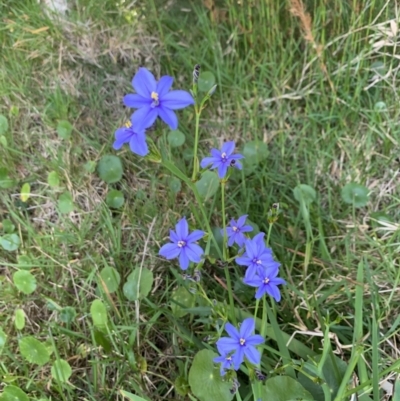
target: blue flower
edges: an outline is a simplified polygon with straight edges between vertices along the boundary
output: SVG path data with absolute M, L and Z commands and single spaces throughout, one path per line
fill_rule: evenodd
M 253 239 L 249 239 L 245 241 L 245 251 L 243 255 L 235 259 L 236 263 L 240 265 L 249 267 L 247 268 L 245 276 L 249 278 L 257 274 L 257 268 L 261 266 L 268 267 L 278 267 L 281 265 L 274 261 L 271 249 L 267 248 L 263 239 L 265 233 L 258 233 Z
M 228 246 L 232 246 L 235 243 L 242 247 L 246 239 L 246 237 L 243 233 L 252 231 L 254 229 L 249 225 L 244 225 L 247 217 L 247 215 L 243 215 L 236 221 L 232 218 L 230 222 L 230 227 L 226 227 L 226 230 L 228 238 Z M 224 229 L 221 230 L 221 235 L 224 235 Z
M 145 156 L 149 153 L 148 148 L 146 141 L 146 136 L 144 130 L 140 131 L 134 130 L 131 122 L 127 122 L 124 127 L 117 129 L 115 133 L 115 141 L 112 147 L 117 150 L 121 148 L 124 143 L 129 143 L 131 151 L 141 156 Z
M 253 287 L 259 287 L 254 298 L 259 299 L 265 294 L 267 294 L 274 298 L 278 303 L 281 299 L 281 295 L 279 290 L 278 285 L 286 284 L 286 281 L 284 279 L 277 277 L 279 270 L 279 264 L 278 266 L 268 267 L 260 266 L 257 270 L 257 274 L 251 277 L 244 277 L 244 283 Z
M 204 252 L 202 248 L 194 242 L 200 239 L 204 236 L 204 232 L 200 230 L 196 230 L 189 234 L 189 229 L 188 224 L 185 218 L 182 218 L 175 226 L 176 231 L 170 230 L 170 238 L 172 242 L 162 246 L 158 254 L 168 259 L 173 259 L 179 257 L 180 268 L 185 271 L 189 265 L 189 261 L 196 263 L 201 262 L 201 257 Z
M 221 149 L 221 151 L 214 148 L 210 150 L 212 157 L 205 157 L 201 162 L 201 167 L 205 169 L 208 165 L 212 164 L 211 169 L 218 168 L 218 174 L 220 179 L 223 179 L 227 173 L 228 167 L 235 167 L 242 170 L 242 164 L 237 161 L 244 158 L 244 156 L 240 154 L 231 155 L 235 148 L 235 144 L 233 141 L 229 141 L 224 143 Z
M 228 352 L 230 353 L 225 353 L 222 355 L 218 357 L 214 358 L 213 362 L 214 361 L 216 363 L 221 363 L 220 371 L 220 375 L 223 376 L 226 374 L 226 370 L 228 370 L 232 368 L 234 363 L 233 361 L 232 352 Z
M 256 365 L 260 363 L 261 356 L 259 351 L 254 347 L 265 341 L 263 337 L 259 335 L 254 335 L 252 334 L 255 328 L 255 322 L 253 318 L 248 318 L 243 321 L 238 331 L 231 323 L 226 323 L 225 328 L 230 337 L 222 337 L 216 343 L 219 353 L 226 358 L 229 354 L 232 359 L 234 369 L 238 370 L 245 357 L 251 363 Z M 213 362 L 221 362 L 221 357 L 216 357 Z M 229 365 L 226 361 L 224 365 Z
M 169 76 L 164 76 L 157 82 L 151 72 L 142 66 L 135 75 L 132 81 L 132 85 L 136 92 L 135 94 L 129 94 L 124 97 L 123 101 L 126 106 L 139 109 L 132 114 L 131 120 L 134 127 L 139 131 L 149 127 L 154 123 L 157 117 L 160 117 L 172 130 L 176 130 L 178 126 L 178 120 L 174 110 L 181 109 L 196 103 L 190 93 L 182 90 L 177 90 L 169 91 L 173 82 L 173 78 Z

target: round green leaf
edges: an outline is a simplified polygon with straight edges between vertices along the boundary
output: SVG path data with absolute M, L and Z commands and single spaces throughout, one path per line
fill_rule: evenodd
M 19 348 L 22 355 L 28 362 L 36 364 L 40 366 L 44 365 L 49 361 L 50 357 L 49 353 L 45 345 L 32 336 L 28 336 L 23 338 L 19 340 Z
M 25 294 L 30 294 L 34 292 L 36 290 L 37 284 L 35 277 L 28 271 L 22 270 L 17 270 L 13 275 L 13 281 L 18 290 L 24 293 Z
M 185 316 L 188 312 L 184 309 L 194 307 L 196 299 L 196 296 L 188 291 L 185 287 L 180 287 L 175 290 L 172 294 L 171 308 L 173 315 L 179 318 Z
M 69 364 L 66 360 L 61 359 L 57 359 L 53 364 L 51 368 L 51 374 L 53 378 L 62 383 L 64 383 L 68 381 L 72 374 L 72 370 Z
M 18 267 L 20 269 L 25 270 L 29 270 L 37 266 L 32 262 L 31 258 L 27 255 L 20 255 L 17 257 Z
M 98 163 L 97 170 L 100 178 L 109 184 L 118 182 L 122 178 L 123 172 L 123 168 L 122 163 L 119 157 L 112 155 L 104 155 Z
M 0 135 L 1 135 L 5 134 L 8 130 L 8 126 L 9 127 L 7 118 L 3 115 L 0 115 Z
M 89 161 L 85 163 L 84 167 L 85 171 L 89 173 L 93 173 L 95 170 L 96 166 L 96 162 L 94 161 Z
M 299 203 L 304 202 L 307 204 L 309 204 L 316 200 L 316 192 L 311 186 L 304 184 L 300 184 L 295 187 L 293 191 L 294 197 Z
M 219 355 L 209 350 L 200 350 L 195 356 L 189 372 L 189 383 L 192 393 L 201 401 L 208 401 L 213 400 L 224 401 L 228 401 L 232 400 L 234 396 L 230 391 L 232 385 L 228 381 L 224 381 L 220 375 L 220 369 L 212 360 Z
M 17 387 L 13 385 L 9 385 L 4 388 L 3 392 L 0 397 L 0 401 L 29 401 L 29 398 L 25 392 L 18 387 Z
M 30 195 L 30 184 L 28 183 L 24 183 L 21 189 L 20 196 L 22 202 L 26 202 L 29 199 Z
M 101 270 L 100 274 L 102 281 L 106 286 L 109 293 L 113 293 L 114 292 L 118 289 L 121 279 L 120 280 L 120 275 L 116 269 L 112 267 L 108 266 L 107 266 Z
M 374 111 L 378 112 L 382 112 L 387 111 L 387 107 L 386 103 L 382 101 L 379 101 L 375 103 L 374 107 Z
M 254 164 L 258 164 L 262 161 L 267 159 L 268 153 L 268 148 L 267 144 L 261 141 L 249 141 L 251 142 L 246 142 L 242 152 L 248 165 Z
M 304 400 L 313 400 L 313 396 L 299 383 L 294 379 L 290 377 L 286 376 L 276 376 L 267 380 L 264 386 L 262 396 L 262 401 L 287 401 L 299 399 Z
M 74 209 L 74 205 L 72 195 L 67 191 L 60 195 L 60 196 L 58 200 L 58 206 L 60 213 L 65 214 L 71 213 Z
M 61 309 L 59 313 L 59 317 L 60 321 L 61 321 L 68 324 L 72 323 L 75 319 L 77 314 L 75 308 L 71 307 L 68 306 Z
M 3 249 L 7 251 L 13 251 L 17 250 L 20 244 L 20 239 L 18 235 L 16 234 L 7 234 L 1 237 L 0 238 L 0 244 Z
M 10 219 L 5 219 L 1 222 L 0 227 L 1 229 L 1 226 L 4 232 L 5 233 L 10 234 L 14 232 L 15 228 L 15 226 Z
M 92 302 L 90 309 L 90 311 L 92 318 L 94 326 L 97 327 L 102 328 L 106 326 L 107 322 L 107 311 L 104 303 L 100 300 L 97 299 Z
M 170 189 L 172 193 L 176 194 L 181 191 L 181 181 L 176 177 L 171 177 L 168 184 Z
M 181 131 L 177 130 L 173 130 L 168 133 L 167 139 L 171 147 L 177 147 L 182 146 L 185 142 L 186 137 L 185 136 Z
M 8 145 L 8 143 L 6 137 L 2 135 L 0 135 L 0 143 L 3 147 L 7 147 Z
M 354 204 L 354 207 L 359 208 L 365 206 L 368 202 L 369 198 L 368 194 L 368 190 L 365 186 L 355 183 L 349 183 L 342 188 L 341 195 L 344 202 L 348 204 Z
M 7 338 L 7 336 L 4 331 L 0 328 L 0 356 L 2 352 L 2 351 L 5 346 Z
M 201 197 L 205 200 L 209 198 L 214 195 L 217 191 L 219 187 L 220 182 L 218 177 L 216 173 L 214 172 L 209 171 L 205 171 L 202 175 L 200 180 L 195 183 L 196 187 Z
M 23 310 L 21 309 L 16 309 L 15 314 L 15 321 L 14 321 L 16 329 L 18 330 L 22 330 L 25 326 L 25 314 Z
M 56 171 L 53 171 L 48 174 L 48 176 L 47 181 L 49 186 L 53 188 L 55 187 L 59 187 L 60 181 L 58 174 Z
M 73 128 L 70 122 L 63 120 L 62 120 L 58 122 L 57 128 L 57 132 L 60 137 L 64 139 L 69 139 L 71 136 L 72 130 Z
M 15 185 L 15 181 L 10 178 L 8 172 L 7 168 L 3 167 L 0 167 L 0 188 L 8 189 Z
M 153 281 L 153 272 L 146 268 L 136 268 L 127 278 L 127 280 L 123 287 L 123 291 L 126 298 L 131 301 L 136 301 L 136 300 L 145 298 L 149 293 L 152 287 Z M 139 276 L 140 278 L 140 284 L 139 281 Z
M 111 208 L 117 209 L 122 207 L 125 201 L 123 193 L 121 191 L 113 189 L 108 193 L 106 197 L 106 201 L 107 205 Z
M 212 72 L 206 71 L 202 72 L 201 71 L 198 81 L 198 87 L 199 91 L 206 92 L 207 92 L 214 86 L 215 82 L 215 77 Z

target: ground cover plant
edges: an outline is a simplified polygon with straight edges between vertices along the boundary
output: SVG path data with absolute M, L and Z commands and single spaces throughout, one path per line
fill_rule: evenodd
M 13 1 L 1 5 L 0 151 L 0 400 L 294 400 L 365 400 L 398 399 L 399 265 L 399 179 L 398 36 L 399 16 L 395 2 L 381 0 L 333 2 L 303 1 L 160 1 L 138 2 L 84 0 L 69 2 L 65 14 L 53 14 L 39 1 Z

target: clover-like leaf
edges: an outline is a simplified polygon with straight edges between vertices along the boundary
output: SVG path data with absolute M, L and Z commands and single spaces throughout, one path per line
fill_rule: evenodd
M 203 71 L 205 72 L 201 72 L 198 81 L 198 87 L 199 91 L 204 92 L 208 92 L 215 84 L 215 77 L 213 73 L 208 71 Z
M 90 309 L 90 311 L 94 326 L 100 328 L 104 328 L 107 324 L 107 312 L 106 308 L 104 304 L 101 300 L 97 299 L 92 302 Z
M 109 207 L 115 209 L 121 208 L 123 205 L 125 200 L 122 192 L 114 189 L 109 192 L 108 193 L 106 197 L 106 202 Z
M 149 293 L 152 287 L 154 278 L 153 277 L 153 272 L 146 268 L 135 268 L 133 272 L 127 277 L 127 280 L 123 287 L 123 291 L 126 298 L 131 301 L 136 301 L 136 300 L 145 298 Z
M 23 309 L 18 308 L 15 312 L 15 318 L 14 323 L 17 330 L 22 330 L 25 326 L 25 313 Z
M 365 206 L 368 202 L 369 198 L 368 193 L 368 189 L 364 186 L 360 184 L 354 183 L 349 183 L 342 188 L 341 195 L 344 202 L 348 204 L 353 204 L 357 208 Z
M 60 321 L 61 321 L 68 324 L 72 323 L 75 319 L 77 315 L 75 308 L 68 306 L 60 309 L 59 316 Z
M 28 362 L 42 366 L 49 361 L 50 357 L 49 353 L 45 345 L 35 338 L 30 336 L 19 339 L 19 348 L 22 355 Z
M 116 269 L 110 266 L 107 266 L 101 270 L 100 275 L 102 282 L 106 287 L 108 292 L 111 293 L 115 292 L 118 288 L 121 280 L 120 275 Z
M 167 140 L 171 147 L 177 147 L 182 146 L 185 142 L 186 138 L 184 134 L 181 131 L 177 130 L 173 130 L 168 133 Z
M 0 245 L 4 250 L 9 251 L 14 251 L 18 249 L 20 244 L 20 239 L 18 235 L 13 233 L 14 234 L 7 234 L 1 237 L 0 238 Z
M 316 200 L 316 192 L 311 186 L 304 184 L 299 184 L 294 188 L 293 192 L 295 199 L 299 202 L 305 202 L 306 204 L 310 204 Z
M 185 287 L 178 287 L 172 294 L 171 308 L 173 315 L 179 318 L 183 317 L 188 313 L 185 309 L 195 306 L 196 296 L 188 291 Z
M 7 168 L 3 167 L 0 167 L 0 188 L 8 189 L 15 185 L 15 181 L 9 177 L 9 174 Z
M 212 196 L 216 193 L 219 187 L 220 181 L 216 173 L 214 172 L 209 171 L 205 171 L 202 175 L 199 181 L 196 182 L 196 187 L 201 197 L 205 200 L 206 200 Z
M 60 179 L 58 173 L 55 171 L 53 171 L 48 174 L 47 181 L 48 185 L 53 188 L 58 187 L 60 183 Z
M 30 184 L 28 183 L 24 183 L 21 189 L 20 196 L 20 198 L 22 202 L 26 202 L 29 199 L 30 195 Z
M 313 396 L 299 383 L 294 379 L 288 376 L 276 376 L 267 380 L 263 388 L 262 396 L 261 401 L 268 401 L 272 400 L 277 401 L 287 401 L 300 399 L 303 400 L 313 400 Z
M 266 159 L 268 155 L 268 148 L 267 144 L 259 140 L 257 141 L 250 141 L 245 143 L 243 150 L 243 154 L 248 165 L 254 164 L 258 164 L 262 161 Z
M 104 155 L 98 163 L 97 170 L 100 178 L 108 184 L 115 183 L 121 180 L 123 173 L 123 168 L 121 160 L 119 157 L 112 155 Z
M 7 118 L 4 115 L 0 115 L 0 135 L 4 135 L 8 130 L 9 126 Z
M 16 386 L 12 385 L 7 385 L 0 396 L 0 400 L 3 401 L 29 401 L 29 397 L 27 395 L 23 390 Z
M 192 393 L 201 401 L 208 401 L 213 400 L 224 401 L 228 401 L 232 400 L 234 396 L 230 391 L 232 385 L 228 381 L 224 381 L 220 374 L 220 370 L 215 363 L 214 365 L 213 359 L 219 355 L 209 350 L 200 350 L 195 356 L 189 372 L 189 383 Z
M 74 209 L 74 204 L 72 196 L 70 192 L 67 191 L 60 195 L 60 196 L 58 200 L 58 206 L 60 213 L 65 214 L 71 213 Z
M 72 374 L 72 370 L 71 367 L 67 361 L 62 359 L 57 359 L 53 364 L 51 368 L 51 373 L 52 377 L 62 383 L 64 383 L 68 381 Z
M 32 293 L 36 290 L 37 284 L 36 280 L 33 274 L 28 271 L 24 270 L 17 270 L 13 275 L 13 281 L 18 290 L 22 292 L 27 295 Z
M 172 193 L 176 194 L 181 191 L 181 180 L 176 177 L 171 177 L 168 182 L 168 185 Z

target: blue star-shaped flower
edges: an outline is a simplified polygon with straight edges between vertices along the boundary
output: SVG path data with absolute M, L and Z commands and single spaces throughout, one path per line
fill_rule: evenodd
M 213 362 L 214 361 L 216 363 L 221 363 L 220 371 L 220 375 L 223 376 L 226 374 L 226 371 L 232 368 L 234 363 L 233 361 L 232 352 L 228 353 L 225 353 L 222 355 L 218 357 L 214 358 Z
M 230 227 L 226 227 L 226 231 L 228 238 L 228 246 L 232 246 L 235 243 L 242 247 L 244 243 L 247 238 L 243 233 L 253 231 L 253 228 L 249 225 L 244 225 L 247 217 L 247 215 L 243 215 L 237 220 L 231 219 L 230 223 Z M 224 235 L 224 229 L 221 230 L 221 235 Z
M 204 236 L 204 232 L 200 230 L 196 230 L 189 234 L 189 229 L 188 224 L 185 218 L 182 218 L 175 226 L 176 231 L 170 230 L 170 238 L 172 242 L 162 246 L 158 254 L 168 259 L 173 259 L 179 257 L 180 268 L 185 271 L 189 265 L 189 261 L 196 263 L 201 262 L 201 257 L 204 252 L 200 246 L 194 243 Z
M 169 76 L 164 76 L 157 82 L 151 72 L 142 66 L 135 75 L 132 81 L 132 85 L 136 92 L 135 94 L 129 94 L 124 97 L 123 101 L 126 106 L 139 109 L 133 113 L 131 119 L 132 123 L 136 130 L 140 131 L 151 126 L 155 121 L 158 116 L 173 130 L 176 130 L 178 126 L 178 120 L 174 110 L 181 109 L 196 103 L 190 93 L 182 90 L 176 90 L 170 91 L 173 82 L 173 78 Z
M 253 335 L 255 327 L 255 322 L 253 318 L 248 318 L 243 321 L 238 331 L 231 323 L 226 323 L 225 328 L 230 337 L 223 337 L 218 340 L 216 344 L 219 352 L 222 356 L 226 357 L 227 355 L 231 355 L 233 365 L 235 370 L 238 370 L 245 356 L 249 362 L 256 365 L 260 363 L 261 356 L 259 351 L 254 346 L 261 344 L 265 341 L 263 337 L 259 335 Z M 221 362 L 221 357 L 216 357 L 213 362 Z
M 146 141 L 146 136 L 144 130 L 140 131 L 134 130 L 131 122 L 127 122 L 125 126 L 120 128 L 116 130 L 115 135 L 115 141 L 112 147 L 117 150 L 121 148 L 124 143 L 129 143 L 131 151 L 136 154 L 140 156 L 146 156 L 149 152 L 148 147 Z
M 265 294 L 267 294 L 274 298 L 276 302 L 280 302 L 281 296 L 278 285 L 286 284 L 286 281 L 284 279 L 277 277 L 279 270 L 279 264 L 278 266 L 268 267 L 262 266 L 257 268 L 257 274 L 251 277 L 245 277 L 243 281 L 244 283 L 253 287 L 259 287 L 255 295 L 255 299 L 259 299 Z
M 220 179 L 223 179 L 226 175 L 229 167 L 234 167 L 242 170 L 242 164 L 237 161 L 244 158 L 244 156 L 240 154 L 233 154 L 235 147 L 235 142 L 229 141 L 224 143 L 221 150 L 215 149 L 216 148 L 211 149 L 211 157 L 205 157 L 201 162 L 201 167 L 205 169 L 208 165 L 212 164 L 211 169 L 218 168 L 218 174 Z
M 257 268 L 261 266 L 268 267 L 278 267 L 281 265 L 274 261 L 271 249 L 267 248 L 263 239 L 265 233 L 259 233 L 253 238 L 245 241 L 245 251 L 243 255 L 235 259 L 236 263 L 248 267 L 245 274 L 246 277 L 249 278 L 257 274 Z

